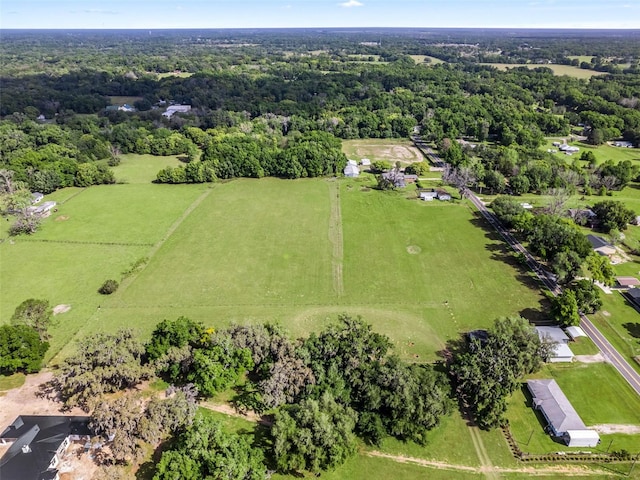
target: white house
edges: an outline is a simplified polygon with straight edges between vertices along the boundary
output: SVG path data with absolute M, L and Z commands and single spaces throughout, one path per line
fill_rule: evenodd
M 560 327 L 535 327 L 541 340 L 554 344 L 553 352 L 547 361 L 552 363 L 567 362 L 573 361 L 574 355 L 568 345 L 570 339 Z
M 167 107 L 166 111 L 161 114 L 167 118 L 171 118 L 175 113 L 186 113 L 190 111 L 192 106 L 188 105 L 172 105 L 168 107 Z
M 355 165 L 348 164 L 344 169 L 344 174 L 346 177 L 350 177 L 354 178 L 359 176 L 359 170 L 357 166 Z
M 587 428 L 574 408 L 554 379 L 543 379 L 527 381 L 527 386 L 532 396 L 533 408 L 541 412 L 548 423 L 547 428 L 551 435 L 562 440 L 568 447 L 595 447 L 601 442 L 597 432 Z
M 631 142 L 625 141 L 616 141 L 615 143 L 614 141 L 614 146 L 622 148 L 633 148 L 633 144 Z
M 579 151 L 579 147 L 572 146 L 567 144 L 561 144 L 558 148 L 559 150 L 568 154 L 571 153 L 575 153 Z
M 424 192 L 420 192 L 419 198 L 424 201 L 432 201 L 436 198 L 438 197 L 438 193 L 435 191 L 422 191 Z

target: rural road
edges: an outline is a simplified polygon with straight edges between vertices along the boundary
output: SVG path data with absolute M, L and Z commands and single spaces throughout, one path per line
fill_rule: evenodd
M 466 188 L 463 193 L 475 206 L 483 216 L 515 251 L 523 254 L 527 264 L 543 284 L 555 296 L 559 295 L 562 291 L 552 274 L 544 268 L 508 230 L 504 228 L 495 215 L 485 205 L 474 192 Z M 620 373 L 636 392 L 640 396 L 640 375 L 624 358 L 585 315 L 581 314 L 581 321 L 580 326 L 601 351 L 605 357 Z M 414 142 L 418 148 L 424 152 L 434 164 L 440 166 L 445 164 L 420 138 L 416 136 Z

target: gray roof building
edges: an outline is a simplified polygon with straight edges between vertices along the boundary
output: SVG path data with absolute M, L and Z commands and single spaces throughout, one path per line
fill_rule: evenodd
M 61 456 L 72 440 L 91 435 L 88 425 L 89 417 L 83 416 L 39 416 L 20 416 L 0 434 L 0 444 L 12 444 L 0 460 L 0 480 L 54 480 L 59 478 L 57 467 L 61 460 Z
M 548 427 L 553 436 L 563 438 L 567 446 L 596 446 L 600 440 L 596 431 L 588 429 L 554 379 L 545 379 L 541 380 L 530 380 L 526 382 L 532 397 L 534 409 L 541 411 L 548 423 Z

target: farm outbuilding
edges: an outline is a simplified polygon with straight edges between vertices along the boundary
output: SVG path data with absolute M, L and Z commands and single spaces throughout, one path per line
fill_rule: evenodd
M 424 192 L 420 192 L 419 197 L 421 200 L 426 201 L 433 201 L 436 197 L 437 199 L 437 192 L 435 191 L 422 191 Z
M 357 166 L 349 164 L 344 168 L 344 176 L 353 178 L 358 177 L 360 172 Z
M 361 161 L 361 165 L 364 166 L 371 166 L 371 160 L 367 158 L 362 158 Z
M 575 326 L 571 326 L 567 328 L 566 327 L 566 332 L 569 337 L 574 340 L 577 338 L 582 337 L 587 337 L 586 333 L 584 331 L 581 327 Z
M 640 280 L 634 277 L 620 276 L 622 277 L 616 277 L 616 287 L 621 289 L 625 289 L 634 288 L 640 285 Z
M 543 379 L 527 381 L 527 386 L 532 396 L 533 408 L 541 412 L 548 424 L 547 429 L 551 435 L 562 440 L 569 447 L 596 447 L 600 441 L 599 434 L 595 431 L 587 428 L 574 408 L 554 379 Z
M 453 198 L 451 196 L 446 190 L 442 189 L 437 189 L 436 191 L 438 200 L 443 201 L 449 201 Z

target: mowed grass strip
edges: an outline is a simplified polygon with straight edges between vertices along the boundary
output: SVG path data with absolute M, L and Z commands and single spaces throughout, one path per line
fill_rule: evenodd
M 394 304 L 422 308 L 425 322 L 444 340 L 457 337 L 460 332 L 488 326 L 496 317 L 515 314 L 539 307 L 541 296 L 537 285 L 531 282 L 527 272 L 518 269 L 504 243 L 493 231 L 488 228 L 466 204 L 441 202 L 429 203 L 406 199 L 403 194 L 387 194 L 373 190 L 364 192 L 345 184 L 342 192 L 345 251 L 344 279 L 345 285 L 344 301 L 354 304 Z
M 122 304 L 134 306 L 255 306 L 308 304 L 324 305 L 333 301 L 331 258 L 332 251 L 328 236 L 329 218 L 329 189 L 326 180 L 287 181 L 272 179 L 259 180 L 239 180 L 216 186 L 214 190 L 184 222 L 160 250 L 155 258 L 121 298 Z
M 96 186 L 86 189 L 57 207 L 57 211 L 44 221 L 41 230 L 31 239 L 36 240 L 110 243 L 153 244 L 161 239 L 163 234 L 171 225 L 207 187 L 203 185 L 196 186 L 140 184 L 141 185 L 112 185 Z

